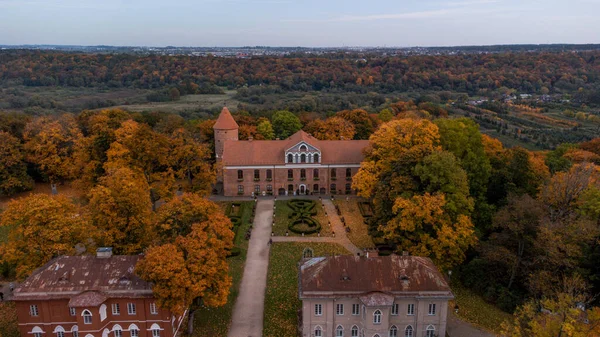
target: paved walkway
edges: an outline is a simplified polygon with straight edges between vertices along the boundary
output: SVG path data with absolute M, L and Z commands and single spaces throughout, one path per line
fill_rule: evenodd
M 268 243 L 270 238 L 274 201 L 271 199 L 258 199 L 252 232 L 245 264 L 243 277 L 241 282 L 240 291 L 234 307 L 232 321 L 228 336 L 231 337 L 258 337 L 262 336 L 263 324 L 265 289 L 266 290 L 268 268 L 270 247 Z
M 461 320 L 450 310 L 448 310 L 447 323 L 447 332 L 448 336 L 453 337 L 496 337 L 496 335 L 485 331 L 474 326 L 467 322 Z

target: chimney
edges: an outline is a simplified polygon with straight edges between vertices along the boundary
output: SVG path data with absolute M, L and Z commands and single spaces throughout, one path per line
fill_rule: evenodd
M 112 255 L 112 247 L 101 247 L 97 249 L 97 258 L 110 258 Z

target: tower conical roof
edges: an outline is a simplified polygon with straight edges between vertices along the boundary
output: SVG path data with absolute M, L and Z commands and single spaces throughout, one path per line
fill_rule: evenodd
M 223 108 L 214 126 L 213 125 L 213 129 L 225 130 L 229 130 L 238 129 L 239 127 L 237 123 L 236 123 L 229 110 L 227 107 L 223 107 Z

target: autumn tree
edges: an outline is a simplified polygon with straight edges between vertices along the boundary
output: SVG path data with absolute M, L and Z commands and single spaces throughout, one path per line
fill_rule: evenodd
M 62 255 L 73 255 L 77 253 L 76 245 L 80 244 L 89 249 L 95 244 L 89 240 L 94 237 L 95 230 L 88 222 L 86 218 L 74 204 L 65 196 L 60 195 L 52 196 L 45 194 L 34 194 L 27 197 L 14 200 L 9 203 L 7 209 L 0 215 L 0 226 L 8 231 L 8 240 L 0 246 L 1 257 L 2 261 L 16 266 L 16 270 L 18 278 L 24 278 L 33 270 L 43 265 L 55 257 Z
M 188 131 L 184 129 L 176 129 L 170 137 L 170 156 L 169 163 L 173 168 L 175 175 L 179 179 L 185 179 L 187 182 L 187 190 L 203 194 L 209 194 L 211 190 L 211 186 L 215 180 L 215 173 L 208 161 L 210 157 L 210 151 L 208 147 L 201 143 Z
M 463 262 L 465 258 L 465 251 L 476 243 L 473 226 L 468 216 L 460 215 L 453 217 L 443 209 L 447 202 L 443 193 L 433 195 L 426 193 L 422 195 L 416 195 L 411 198 L 400 197 L 396 199 L 392 212 L 397 215 L 385 225 L 379 227 L 385 238 L 397 244 L 397 251 L 409 251 L 411 255 L 431 257 L 439 268 L 448 269 Z
M 355 132 L 353 124 L 340 117 L 331 117 L 324 121 L 319 119 L 312 121 L 305 126 L 304 130 L 316 138 L 322 140 L 332 140 L 353 139 Z
M 291 112 L 287 111 L 278 111 L 273 114 L 271 119 L 274 132 L 277 137 L 281 139 L 285 139 L 301 129 L 302 125 L 298 117 Z
M 0 337 L 19 337 L 20 333 L 18 328 L 17 313 L 16 306 L 14 302 L 1 301 L 0 304 Z
M 152 207 L 148 184 L 141 173 L 126 167 L 108 170 L 107 175 L 99 179 L 99 184 L 88 193 L 89 203 L 87 207 L 90 218 L 95 227 L 101 231 L 100 243 L 104 246 L 112 246 L 117 254 L 134 254 L 139 253 L 150 243 L 151 235 L 149 231 L 152 217 Z
M 27 169 L 21 144 L 19 140 L 8 133 L 0 130 L 0 196 L 9 196 L 17 192 L 31 189 L 33 186 L 33 180 L 27 175 Z
M 354 139 L 369 139 L 374 130 L 374 125 L 372 120 L 368 113 L 364 110 L 360 109 L 356 109 L 354 110 L 346 110 L 338 112 L 335 116 L 345 119 L 353 125 L 355 130 Z
M 195 313 L 199 306 L 216 307 L 226 304 L 232 281 L 228 273 L 226 258 L 233 245 L 232 223 L 223 213 L 219 206 L 194 194 L 185 194 L 179 198 L 176 198 L 159 208 L 155 225 L 155 231 L 158 235 L 160 244 L 148 249 L 145 256 L 136 267 L 136 273 L 146 280 L 153 283 L 153 291 L 159 306 L 167 309 L 176 314 L 182 314 L 189 308 L 188 332 L 192 333 Z
M 23 137 L 25 141 L 24 148 L 26 152 L 26 159 L 37 167 L 45 179 L 52 183 L 57 183 L 72 179 L 75 172 L 72 160 L 74 149 L 74 145 L 82 136 L 75 119 L 70 115 L 63 115 L 58 118 L 42 117 L 35 119 L 26 126 Z
M 152 205 L 162 198 L 168 198 L 172 196 L 173 189 L 175 181 L 175 173 L 169 161 L 170 147 L 170 143 L 168 137 L 154 132 L 148 125 L 129 120 L 122 123 L 122 125 L 115 133 L 116 140 L 110 146 L 107 152 L 107 162 L 103 165 L 106 171 L 114 170 L 125 167 L 141 172 L 150 188 L 149 192 Z

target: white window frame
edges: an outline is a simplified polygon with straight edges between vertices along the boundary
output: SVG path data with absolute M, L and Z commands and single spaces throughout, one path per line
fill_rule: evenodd
M 378 309 L 374 311 L 373 316 L 373 324 L 381 324 L 382 318 L 382 312 Z
M 84 324 L 92 324 L 93 320 L 93 316 L 91 312 L 91 311 L 87 310 L 87 309 L 82 311 L 82 315 Z M 88 323 L 88 319 L 89 317 L 89 321 Z
M 111 306 L 112 315 L 120 315 L 120 307 L 119 303 L 112 303 Z
M 322 304 L 315 304 L 314 308 L 314 312 L 315 316 L 322 316 Z
M 435 316 L 436 314 L 436 304 L 434 303 L 429 303 L 428 310 L 428 315 L 431 316 Z
M 360 315 L 360 304 L 352 304 L 352 315 L 356 316 Z
M 63 327 L 59 325 L 54 330 L 55 335 L 56 333 L 56 337 L 65 337 L 65 331 Z
M 78 337 L 79 335 L 78 330 L 78 326 L 76 325 L 74 325 L 71 329 L 72 336 L 74 337 Z
M 317 325 L 314 329 L 314 336 L 317 337 L 323 337 L 323 331 L 321 327 Z
M 150 329 L 151 331 L 152 337 L 160 337 L 160 325 L 159 327 L 156 323 L 152 325 Z
M 398 303 L 394 303 L 393 305 L 392 303 L 391 314 L 391 315 L 395 315 L 394 316 L 398 315 L 399 308 L 399 304 Z
M 408 303 L 407 310 L 407 315 L 410 316 L 414 316 L 415 309 L 415 305 L 414 303 L 410 303 L 409 305 Z
M 413 337 L 414 333 L 414 329 L 413 329 L 412 325 L 407 325 L 404 331 L 404 337 Z
M 351 330 L 351 337 L 358 337 L 359 335 L 359 331 L 358 326 L 354 325 Z
M 136 315 L 136 307 L 135 303 L 130 302 L 128 303 L 127 304 L 127 309 L 128 315 Z
M 336 315 L 341 316 L 345 315 L 344 314 L 344 304 L 340 303 L 337 303 L 336 306 Z
M 123 337 L 123 331 L 120 327 L 118 328 L 113 328 L 114 337 Z
M 130 336 L 133 337 L 139 337 L 139 329 L 136 324 L 131 324 L 129 327 Z
M 426 329 L 426 337 L 434 337 L 435 335 L 435 327 L 432 325 L 428 325 Z
M 33 336 L 34 337 L 42 337 L 42 336 L 44 332 L 40 327 L 36 326 L 32 329 L 31 333 Z
M 69 307 L 69 311 L 71 316 L 76 316 L 76 308 L 72 307 Z
M 344 337 L 344 329 L 342 325 L 338 325 L 335 330 L 335 337 Z
M 149 304 L 150 308 L 150 314 L 156 315 L 158 314 L 158 310 L 155 302 L 153 302 Z
M 32 304 L 31 306 L 30 304 L 30 311 L 29 309 L 30 316 L 34 317 L 38 317 L 39 315 L 39 309 L 37 305 L 36 304 Z
M 393 324 L 390 328 L 389 335 L 389 337 L 398 337 L 398 328 L 394 325 Z

